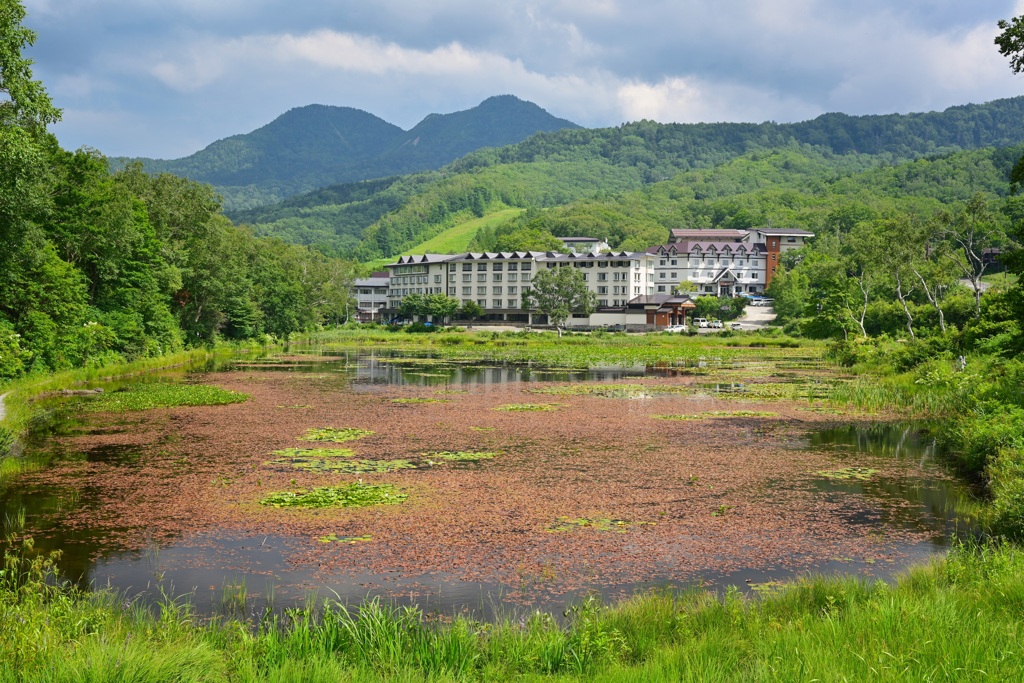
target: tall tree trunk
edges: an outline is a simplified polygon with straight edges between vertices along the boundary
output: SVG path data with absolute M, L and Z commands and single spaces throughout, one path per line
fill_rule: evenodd
M 906 296 L 903 292 L 902 280 L 898 272 L 895 274 L 896 286 L 897 284 L 896 291 L 898 299 L 903 307 L 906 318 L 908 331 L 910 335 L 911 339 L 916 339 L 912 326 L 913 322 L 913 318 L 906 301 Z
M 936 310 L 939 317 L 940 329 L 944 334 L 947 330 L 944 318 L 944 314 L 937 300 L 922 274 L 915 268 L 911 269 L 920 281 L 928 299 Z

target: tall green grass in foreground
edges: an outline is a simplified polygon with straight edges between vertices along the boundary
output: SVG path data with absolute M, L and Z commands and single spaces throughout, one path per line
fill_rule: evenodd
M 751 601 L 732 591 L 725 594 L 651 592 L 606 609 L 588 600 L 568 612 L 566 626 L 539 612 L 490 624 L 457 617 L 448 624 L 428 623 L 418 610 L 369 602 L 356 611 L 337 604 L 291 611 L 284 617 L 265 616 L 258 623 L 224 620 L 200 625 L 182 603 L 167 602 L 156 616 L 109 593 L 82 595 L 48 582 L 46 562 L 10 554 L 0 584 L 0 681 L 27 683 L 67 681 L 369 681 L 542 680 L 577 681 L 790 681 L 1023 680 L 1024 672 L 1024 551 L 1006 545 L 956 550 L 945 560 L 911 571 L 893 586 L 847 579 L 809 579 Z

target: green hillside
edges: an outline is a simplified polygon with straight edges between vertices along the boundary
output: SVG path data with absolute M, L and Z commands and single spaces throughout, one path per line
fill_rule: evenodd
M 487 99 L 475 108 L 448 114 L 431 114 L 409 132 L 364 111 L 347 107 L 312 105 L 293 109 L 253 132 L 219 140 L 190 156 L 174 160 L 117 158 L 111 161 L 114 168 L 121 168 L 131 161 L 140 161 L 148 173 L 168 172 L 212 185 L 224 198 L 225 209 L 230 213 L 284 200 L 295 195 L 326 186 L 435 169 L 477 149 L 512 144 L 538 132 L 578 127 L 572 122 L 552 116 L 537 105 L 506 95 Z
M 506 223 L 523 213 L 524 209 L 516 208 L 510 208 L 497 211 L 479 218 L 474 218 L 455 225 L 447 230 L 424 242 L 405 250 L 402 255 L 426 253 L 455 254 L 467 251 L 469 247 L 481 229 L 493 229 Z
M 699 173 L 683 181 L 692 184 L 694 200 L 748 191 L 784 176 L 788 184 L 803 176 L 808 184 L 830 181 L 864 170 L 985 145 L 997 147 L 1024 142 L 1024 97 L 924 114 L 856 117 L 832 114 L 799 124 L 662 124 L 646 121 L 605 129 L 576 129 L 537 134 L 515 145 L 472 152 L 437 172 L 401 177 L 374 189 L 361 185 L 357 197 L 350 199 L 351 187 L 329 188 L 239 215 L 259 233 L 318 247 L 327 253 L 351 255 L 365 261 L 395 255 L 427 240 L 462 221 L 467 209 L 479 217 L 499 206 L 551 208 L 587 199 L 606 201 L 608 196 L 669 182 L 681 173 Z M 725 185 L 710 186 L 700 171 L 710 172 L 731 160 L 774 149 L 812 150 L 811 157 L 789 159 L 790 168 L 735 169 Z M 619 219 L 610 218 L 596 225 L 604 225 L 610 239 Z M 645 218 L 663 228 L 672 215 Z

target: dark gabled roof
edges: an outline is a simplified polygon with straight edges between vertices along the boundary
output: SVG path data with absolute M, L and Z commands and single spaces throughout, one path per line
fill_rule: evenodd
M 381 277 L 377 277 L 375 273 L 375 277 L 357 279 L 353 282 L 355 287 L 388 287 L 390 283 L 390 277 L 386 274 Z
M 724 242 L 684 241 L 686 242 L 671 243 L 648 248 L 647 253 L 657 255 L 664 255 L 671 252 L 681 255 L 686 255 L 692 252 L 695 248 L 701 252 L 712 250 L 720 252 L 727 250 L 733 253 L 741 251 L 748 253 L 767 250 L 764 243 L 749 243 Z
M 389 266 L 429 263 L 441 263 L 455 257 L 449 254 L 419 254 L 421 255 L 400 256 L 397 261 Z
M 658 305 L 659 307 L 668 305 L 683 306 L 695 306 L 690 297 L 685 294 L 655 294 L 651 295 L 640 295 L 628 301 L 627 306 L 634 307 Z
M 733 241 L 738 241 L 744 239 L 749 236 L 749 231 L 738 229 L 673 229 L 669 232 L 674 239 L 692 239 L 704 241 L 705 240 L 713 241 L 730 239 Z
M 790 228 L 761 228 L 757 231 L 763 234 L 773 236 L 798 236 L 815 237 L 814 233 L 802 229 Z

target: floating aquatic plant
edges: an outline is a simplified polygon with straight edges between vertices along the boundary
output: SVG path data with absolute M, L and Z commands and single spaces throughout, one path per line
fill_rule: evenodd
M 355 428 L 344 428 L 340 429 L 330 428 L 315 428 L 307 430 L 307 432 L 299 439 L 308 441 L 331 442 L 340 443 L 359 439 L 373 434 L 376 432 Z
M 391 400 L 392 403 L 401 404 L 414 404 L 437 403 L 441 403 L 450 402 L 446 399 L 428 398 L 396 398 Z
M 350 536 L 340 537 L 333 533 L 318 538 L 319 543 L 339 543 L 353 545 L 371 541 L 373 537 L 371 534 L 367 534 L 358 536 Z
M 411 461 L 402 459 L 390 460 L 378 460 L 335 458 L 321 459 L 297 457 L 283 458 L 267 462 L 267 466 L 288 467 L 304 471 L 315 472 L 333 472 L 347 474 L 385 473 L 401 469 L 416 469 L 417 465 Z
M 221 405 L 245 402 L 250 395 L 239 392 L 225 390 L 218 387 L 198 384 L 180 384 L 159 382 L 136 384 L 122 390 L 97 395 L 82 405 L 86 410 L 100 412 L 121 412 L 146 410 L 165 407 Z
M 355 456 L 354 450 L 343 448 L 332 449 L 324 448 L 307 449 L 297 448 L 287 448 L 285 449 L 275 450 L 270 454 L 286 458 L 308 458 L 312 459 L 341 458 L 349 458 Z
M 482 432 L 490 432 L 495 431 L 496 427 L 489 427 L 471 426 L 470 429 L 475 431 Z
M 545 530 L 552 533 L 570 532 L 579 529 L 592 529 L 597 531 L 625 533 L 632 527 L 647 525 L 653 526 L 654 522 L 638 522 L 618 519 L 602 518 L 579 518 L 559 517 L 556 523 Z
M 406 500 L 408 496 L 389 484 L 365 484 L 357 482 L 351 484 L 335 487 L 317 487 L 309 490 L 289 491 L 273 493 L 260 500 L 260 504 L 280 508 L 288 507 L 309 508 L 358 507 L 398 504 Z
M 825 470 L 817 471 L 816 474 L 822 477 L 833 480 L 851 480 L 866 481 L 871 479 L 879 471 L 875 469 L 864 467 L 846 467 L 833 470 Z
M 674 420 L 680 420 L 680 421 L 710 418 L 745 417 L 778 417 L 777 413 L 765 411 L 756 411 L 738 410 L 736 411 L 708 411 L 690 414 L 662 415 L 652 415 L 653 419 Z
M 423 455 L 429 460 L 438 459 L 447 461 L 462 462 L 475 462 L 496 457 L 497 453 L 491 452 L 458 452 L 443 451 L 426 453 Z
M 542 404 L 506 404 L 496 407 L 495 410 L 517 412 L 540 411 L 551 411 L 556 410 L 564 404 L 552 403 L 546 403 Z

